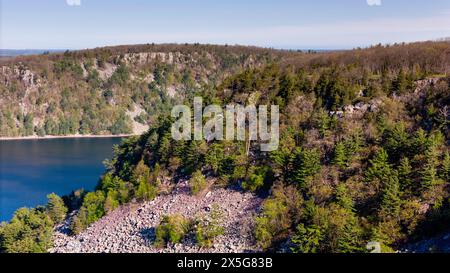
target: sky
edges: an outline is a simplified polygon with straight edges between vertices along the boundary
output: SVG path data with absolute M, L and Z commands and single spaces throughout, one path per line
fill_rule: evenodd
M 81 49 L 112 45 L 154 43 L 195 43 L 252 45 L 288 49 L 348 49 L 358 47 L 364 47 L 379 43 L 410 42 L 450 37 L 450 0 L 314 0 L 308 1 L 292 0 L 119 0 L 0 0 L 0 49 Z

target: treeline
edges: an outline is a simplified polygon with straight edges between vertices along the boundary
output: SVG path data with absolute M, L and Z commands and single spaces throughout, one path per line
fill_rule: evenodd
M 25 208 L 21 208 L 16 211 L 9 223 L 0 223 L 0 253 L 4 252 L 11 253 L 40 253 L 47 252 L 53 245 L 52 238 L 54 226 L 66 219 L 67 209 L 62 199 L 53 193 L 47 196 L 49 202 L 44 206 L 40 206 L 31 209 Z

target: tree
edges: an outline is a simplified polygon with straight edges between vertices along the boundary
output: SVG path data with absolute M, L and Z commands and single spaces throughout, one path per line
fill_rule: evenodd
M 441 178 L 445 181 L 449 182 L 450 180 L 450 153 L 448 152 L 447 151 L 444 155 L 444 158 L 442 164 Z
M 292 175 L 293 182 L 297 184 L 301 188 L 305 188 L 307 181 L 321 169 L 319 152 L 315 149 L 310 149 L 312 150 L 307 149 L 297 148 L 293 154 L 293 159 L 292 163 L 293 169 L 293 177 Z
M 205 164 L 206 164 L 210 167 L 214 174 L 217 174 L 219 170 L 221 162 L 224 160 L 224 148 L 222 144 L 218 143 L 213 143 L 209 148 L 205 157 Z
M 421 173 L 422 180 L 421 185 L 423 189 L 430 189 L 431 187 L 440 183 L 440 180 L 437 173 L 438 159 L 438 153 L 435 146 L 431 145 L 432 146 L 428 147 L 425 153 L 425 163 L 422 168 Z
M 401 159 L 400 164 L 398 168 L 398 174 L 400 185 L 401 190 L 404 191 L 412 191 L 413 186 L 411 177 L 412 169 L 408 158 L 406 157 L 405 157 Z
M 194 172 L 192 176 L 189 181 L 190 188 L 193 195 L 197 195 L 206 188 L 207 184 L 206 180 L 204 176 L 200 170 Z
M 334 153 L 333 164 L 337 165 L 340 168 L 344 168 L 347 166 L 347 162 L 346 157 L 347 159 L 346 153 L 345 146 L 343 142 L 338 142 L 335 147 Z
M 82 208 L 84 207 L 86 210 L 86 215 L 81 215 L 87 219 L 83 219 L 87 226 L 101 218 L 105 213 L 104 206 L 105 196 L 103 192 L 101 191 L 97 191 L 95 192 L 91 192 L 86 194 L 84 198 Z
M 401 203 L 400 194 L 400 186 L 396 172 L 394 170 L 385 182 L 383 192 L 381 203 L 381 209 L 380 213 L 382 218 L 389 217 L 397 218 L 399 214 L 400 210 Z
M 406 74 L 402 68 L 393 84 L 394 91 L 395 91 L 399 94 L 403 94 L 408 87 L 408 82 Z
M 139 181 L 138 187 L 136 191 L 136 196 L 139 200 L 143 201 L 147 201 L 152 200 L 157 196 L 157 188 L 143 177 L 141 177 Z
M 366 174 L 366 181 L 369 182 L 376 182 L 381 183 L 383 184 L 387 182 L 392 173 L 392 169 L 391 166 L 388 161 L 388 155 L 386 151 L 385 151 L 382 147 L 370 161 L 369 159 L 370 167 L 367 169 Z
M 296 234 L 292 238 L 292 242 L 295 246 L 290 249 L 295 253 L 318 253 L 323 239 L 323 235 L 319 226 L 313 225 L 305 227 L 304 223 L 297 226 Z
M 261 214 L 255 218 L 256 225 L 255 228 L 255 237 L 259 245 L 263 248 L 268 248 L 277 239 L 283 238 L 287 235 L 287 231 L 300 219 L 301 213 L 301 207 L 303 203 L 303 199 L 295 188 L 291 186 L 286 187 L 281 184 L 275 184 L 272 189 L 272 196 L 263 201 Z
M 354 210 L 353 205 L 353 201 L 349 195 L 348 194 L 347 188 L 345 184 L 341 183 L 336 188 L 336 203 L 342 207 L 342 208 L 346 209 L 351 212 Z
M 117 195 L 118 195 L 117 191 L 113 190 L 109 190 L 106 197 L 104 205 L 105 214 L 111 212 L 116 208 L 119 206 L 119 202 L 117 199 Z
M 47 213 L 50 217 L 54 223 L 59 223 L 65 219 L 68 210 L 63 201 L 59 196 L 54 193 L 47 195 L 48 202 L 46 207 Z
M 52 246 L 53 222 L 50 217 L 46 213 L 45 208 L 41 207 L 33 209 L 21 208 L 17 210 L 9 223 L 0 226 L 0 252 L 17 253 L 45 253 Z

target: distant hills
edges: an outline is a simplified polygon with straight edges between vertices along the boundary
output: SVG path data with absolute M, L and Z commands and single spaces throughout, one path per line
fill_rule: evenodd
M 60 49 L 0 49 L 0 57 L 12 57 L 24 55 L 37 55 L 47 53 L 54 53 L 63 52 L 66 50 Z

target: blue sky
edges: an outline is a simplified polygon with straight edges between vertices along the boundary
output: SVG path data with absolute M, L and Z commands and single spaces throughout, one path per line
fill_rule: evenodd
M 1 0 L 0 48 L 17 49 L 31 48 L 48 49 L 78 49 L 109 45 L 148 43 L 193 42 L 223 44 L 239 44 L 281 48 L 305 48 L 328 49 L 362 47 L 378 43 L 406 42 L 450 37 L 450 0 L 316 0 L 310 1 L 288 0 L 143 0 Z

